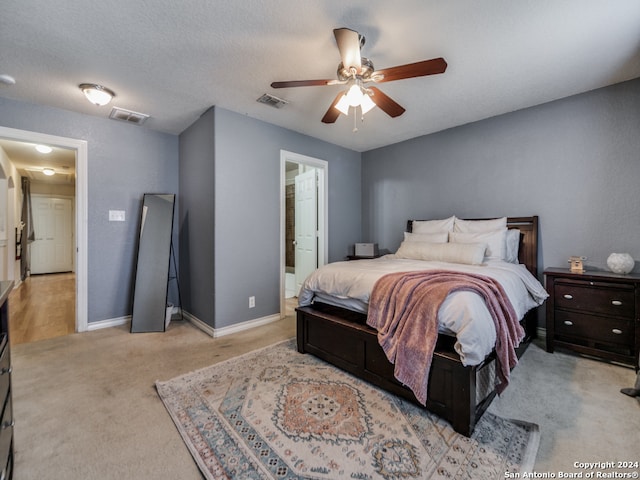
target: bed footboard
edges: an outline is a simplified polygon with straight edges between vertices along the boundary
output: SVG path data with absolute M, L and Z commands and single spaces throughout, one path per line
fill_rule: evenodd
M 411 401 L 417 402 L 412 391 L 395 380 L 393 373 L 393 365 L 387 359 L 378 342 L 375 330 L 367 326 L 365 315 L 353 312 L 337 307 L 316 303 L 313 307 L 297 307 L 297 347 L 299 352 L 312 354 L 366 381 Z M 464 367 L 453 347 L 455 339 L 441 335 L 436 346 L 429 378 L 428 397 L 426 408 L 449 422 L 456 431 L 470 437 L 477 422 L 496 395 L 493 389 L 481 391 L 479 379 L 493 366 L 494 358 L 490 357 L 480 366 Z

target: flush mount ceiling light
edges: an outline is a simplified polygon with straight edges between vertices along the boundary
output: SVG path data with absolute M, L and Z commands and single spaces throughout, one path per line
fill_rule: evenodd
M 42 173 L 47 176 L 52 176 L 55 174 L 55 170 L 52 168 L 47 168 L 49 167 L 42 169 Z
M 83 92 L 88 100 L 92 103 L 99 106 L 103 106 L 109 103 L 115 95 L 113 91 L 101 85 L 84 83 L 79 85 L 79 87 Z
M 51 153 L 52 152 L 52 148 L 50 146 L 44 145 L 36 145 L 35 148 L 38 152 L 45 154 Z
M 0 84 L 9 85 L 15 85 L 16 81 L 15 78 L 9 75 L 5 74 L 0 74 Z

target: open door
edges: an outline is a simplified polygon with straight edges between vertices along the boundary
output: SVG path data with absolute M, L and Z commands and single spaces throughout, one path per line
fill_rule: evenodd
M 295 261 L 296 295 L 298 294 L 304 279 L 318 267 L 318 219 L 317 196 L 317 172 L 316 168 L 311 168 L 306 172 L 295 176 Z

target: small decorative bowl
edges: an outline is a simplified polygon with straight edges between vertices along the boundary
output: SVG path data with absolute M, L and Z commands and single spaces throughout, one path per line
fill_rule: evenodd
M 636 263 L 629 253 L 611 253 L 607 260 L 607 265 L 612 272 L 620 274 L 627 274 L 632 271 Z

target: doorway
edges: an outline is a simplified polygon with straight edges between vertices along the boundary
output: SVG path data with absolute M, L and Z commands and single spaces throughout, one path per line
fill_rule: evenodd
M 282 317 L 286 316 L 287 304 L 297 295 L 299 286 L 306 275 L 328 261 L 328 210 L 327 206 L 328 200 L 328 162 L 323 160 L 282 150 L 281 155 L 281 211 L 280 215 L 281 231 L 281 241 L 280 307 Z
M 75 155 L 76 180 L 75 185 L 75 246 L 74 250 L 75 256 L 75 332 L 85 332 L 88 327 L 88 291 L 87 278 L 88 274 L 87 267 L 88 261 L 87 250 L 88 242 L 87 209 L 88 185 L 87 176 L 88 150 L 87 141 L 9 128 L 0 126 L 0 139 L 4 139 L 33 144 L 41 144 L 64 148 L 72 150 Z M 14 224 L 19 224 L 19 219 L 14 217 Z M 17 282 L 19 278 L 11 278 Z

